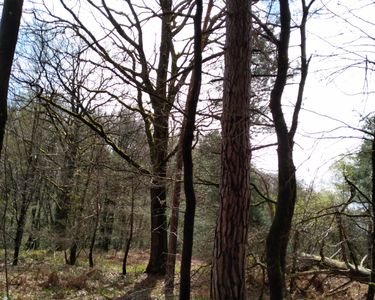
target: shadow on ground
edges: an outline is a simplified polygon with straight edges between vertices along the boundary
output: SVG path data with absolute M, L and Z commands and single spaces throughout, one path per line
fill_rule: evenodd
M 158 298 L 154 296 L 152 296 L 153 289 L 154 289 L 159 281 L 163 279 L 163 277 L 161 276 L 152 275 L 144 274 L 144 276 L 139 282 L 135 283 L 134 287 L 124 295 L 113 299 L 114 300 L 155 300 Z

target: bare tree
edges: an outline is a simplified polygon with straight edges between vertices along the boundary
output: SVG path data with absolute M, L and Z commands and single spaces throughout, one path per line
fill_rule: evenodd
M 297 186 L 293 158 L 294 137 L 297 129 L 299 112 L 301 108 L 304 88 L 307 76 L 309 60 L 306 55 L 306 23 L 310 7 L 315 0 L 311 1 L 307 4 L 302 0 L 302 19 L 300 27 L 301 43 L 300 47 L 301 73 L 297 98 L 292 118 L 292 123 L 290 129 L 288 128 L 282 108 L 282 95 L 287 82 L 289 66 L 289 60 L 288 56 L 290 35 L 291 31 L 291 16 L 290 12 L 289 1 L 285 0 L 280 0 L 280 37 L 277 38 L 268 30 L 271 39 L 276 42 L 277 52 L 277 73 L 276 80 L 271 93 L 270 106 L 274 125 L 277 137 L 278 177 L 278 192 L 276 209 L 275 214 L 267 239 L 267 269 L 270 287 L 270 291 L 271 299 L 282 299 L 284 290 L 284 279 L 287 249 L 294 211 L 296 199 Z
M 86 56 L 86 62 L 99 69 L 87 77 L 91 77 L 90 84 L 85 83 L 84 90 L 93 97 L 85 98 L 81 103 L 83 110 L 78 114 L 55 100 L 51 95 L 64 92 L 60 90 L 48 90 L 48 86 L 43 87 L 43 99 L 50 104 L 78 118 L 105 140 L 107 144 L 139 173 L 150 178 L 151 218 L 151 246 L 150 259 L 146 272 L 153 274 L 164 274 L 166 269 L 167 241 L 166 195 L 167 191 L 167 164 L 176 151 L 169 148 L 169 124 L 172 110 L 181 111 L 176 102 L 177 96 L 185 91 L 186 82 L 193 68 L 192 55 L 192 36 L 187 39 L 178 36 L 185 27 L 190 26 L 191 12 L 194 7 L 194 1 L 185 1 L 172 5 L 172 1 L 166 0 L 151 6 L 136 5 L 127 0 L 122 8 L 126 13 L 111 6 L 110 1 L 88 1 L 80 4 L 88 6 L 92 13 L 98 17 L 97 28 L 92 29 L 93 22 L 88 22 L 84 15 L 71 7 L 68 1 L 60 0 L 61 4 L 69 16 L 60 16 L 48 8 L 48 3 L 45 1 L 47 14 L 42 17 L 36 16 L 42 22 L 48 19 L 52 26 L 72 35 L 72 39 L 77 38 L 86 46 L 82 51 L 90 54 Z M 141 162 L 133 155 L 120 147 L 104 125 L 92 114 L 108 105 L 122 106 L 138 116 L 144 123 L 144 136 L 147 142 L 148 157 Z M 154 52 L 149 53 L 151 48 L 145 36 L 145 26 L 152 21 L 156 21 L 160 26 L 160 33 L 155 41 Z M 213 33 L 220 24 L 218 16 L 213 16 L 208 22 L 207 35 Z M 205 62 L 218 57 L 220 54 L 214 53 L 205 58 Z M 105 84 L 94 86 L 93 82 L 107 80 Z M 45 84 L 41 81 L 37 81 L 36 86 Z M 179 42 L 173 43 L 173 39 Z
M 203 4 L 201 0 L 196 0 L 196 13 L 194 17 L 194 67 L 192 75 L 192 80 L 191 89 L 189 92 L 190 97 L 187 101 L 186 108 L 186 117 L 182 140 L 182 153 L 184 169 L 184 187 L 186 202 L 186 206 L 184 220 L 183 247 L 181 266 L 181 270 L 180 299 L 190 299 L 190 274 L 194 233 L 194 225 L 196 202 L 196 197 L 194 187 L 192 148 L 194 138 L 196 115 L 201 86 L 202 72 L 202 35 L 201 22 L 202 18 Z

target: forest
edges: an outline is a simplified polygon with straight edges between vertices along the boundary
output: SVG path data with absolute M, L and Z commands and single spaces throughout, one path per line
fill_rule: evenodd
M 371 0 L 180 0 L 2 0 L 0 30 L 0 290 L 2 299 L 213 299 L 217 300 L 348 299 L 375 299 L 375 106 L 372 99 L 375 90 L 372 83 L 374 65 L 375 3 Z

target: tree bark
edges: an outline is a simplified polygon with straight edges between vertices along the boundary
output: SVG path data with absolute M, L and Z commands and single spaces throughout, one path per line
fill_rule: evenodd
M 152 184 L 156 185 L 151 188 L 151 249 L 150 258 L 145 273 L 152 274 L 165 275 L 166 271 L 167 245 L 167 230 L 166 207 L 166 187 L 164 182 L 158 186 L 158 180 L 154 180 Z
M 246 291 L 245 272 L 247 233 L 248 229 L 250 194 L 250 154 L 249 131 L 250 88 L 251 32 L 251 1 L 227 0 L 227 7 L 224 82 L 223 103 L 223 113 L 221 122 L 222 130 L 221 162 L 220 201 L 219 213 L 216 227 L 213 253 L 211 287 L 211 299 L 246 299 Z
M 372 215 L 371 213 L 372 224 L 370 238 L 371 264 L 371 268 L 370 283 L 368 287 L 367 298 L 365 299 L 369 300 L 373 300 L 375 295 L 375 130 L 372 142 L 371 162 L 372 164 L 372 173 L 371 177 L 372 183 L 372 190 L 371 207 Z
M 152 167 L 152 175 L 154 176 L 150 190 L 151 200 L 151 250 L 149 262 L 145 273 L 154 274 L 165 275 L 166 271 L 167 250 L 167 229 L 166 204 L 166 179 L 167 157 L 169 134 L 169 117 L 171 106 L 167 98 L 167 80 L 169 59 L 172 43 L 171 21 L 172 5 L 172 0 L 161 0 L 160 3 L 163 13 L 162 18 L 162 25 L 159 62 L 157 70 L 157 75 L 155 95 L 150 95 L 152 106 L 154 110 L 154 127 L 153 142 L 149 141 L 150 147 Z
M 202 31 L 201 27 L 203 6 L 202 0 L 196 0 L 196 13 L 194 17 L 194 70 L 192 76 L 192 84 L 187 106 L 185 127 L 183 132 L 182 147 L 182 153 L 184 169 L 184 188 L 186 203 L 186 207 L 184 217 L 183 246 L 181 264 L 181 272 L 180 295 L 179 299 L 190 299 L 190 277 L 193 242 L 194 225 L 196 201 L 193 179 L 193 169 L 192 146 L 194 137 L 196 113 L 200 94 L 202 71 Z
M 280 16 L 281 28 L 280 39 L 278 45 L 278 69 L 275 84 L 271 93 L 270 107 L 277 136 L 278 150 L 277 148 L 278 166 L 278 190 L 277 205 L 274 218 L 267 239 L 266 247 L 267 251 L 267 267 L 270 289 L 270 295 L 272 300 L 283 299 L 284 287 L 285 263 L 287 247 L 296 198 L 296 186 L 295 169 L 292 156 L 293 154 L 293 140 L 290 140 L 287 126 L 283 115 L 281 100 L 287 78 L 287 74 L 289 66 L 288 53 L 290 33 L 290 13 L 288 0 L 280 0 Z
M 277 137 L 278 179 L 278 189 L 277 204 L 274 218 L 266 240 L 267 264 L 271 300 L 276 300 L 283 299 L 284 295 L 286 257 L 289 238 L 296 199 L 296 187 L 297 187 L 293 157 L 294 136 L 297 129 L 299 113 L 303 97 L 303 93 L 308 71 L 308 61 L 306 55 L 306 36 L 305 27 L 309 9 L 314 0 L 310 1 L 308 5 L 302 0 L 302 5 L 303 15 L 300 27 L 301 41 L 301 78 L 299 84 L 298 93 L 293 114 L 290 130 L 288 130 L 282 108 L 281 98 L 287 81 L 287 75 L 289 67 L 288 53 L 290 33 L 290 26 L 291 18 L 288 0 L 279 0 L 280 8 L 280 24 L 281 28 L 280 37 L 277 41 L 277 52 L 278 56 L 277 69 L 277 74 L 274 86 L 271 92 L 270 107 Z
M 4 137 L 6 121 L 7 119 L 7 101 L 9 84 L 10 74 L 17 42 L 22 12 L 23 0 L 4 0 L 0 28 L 0 155 L 1 155 Z
M 184 135 L 186 128 L 188 114 L 185 114 L 183 119 L 181 131 L 178 143 L 178 147 L 176 155 L 175 178 L 172 197 L 172 209 L 170 221 L 170 230 L 168 247 L 167 270 L 165 281 L 165 291 L 167 296 L 173 295 L 175 270 L 177 247 L 177 238 L 178 230 L 179 212 L 181 188 L 181 181 L 183 165 L 183 149 Z M 213 0 L 210 0 L 207 5 L 207 9 L 202 31 L 201 37 L 201 53 L 207 44 L 209 35 L 208 30 L 211 12 L 213 7 Z M 188 93 L 185 108 L 185 112 L 188 112 L 191 98 L 193 93 L 195 93 L 194 86 L 196 83 L 195 68 L 193 68 L 192 75 L 190 80 Z M 196 43 L 198 43 L 198 37 L 195 36 Z

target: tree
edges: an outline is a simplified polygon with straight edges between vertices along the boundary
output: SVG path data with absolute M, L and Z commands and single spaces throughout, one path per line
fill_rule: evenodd
M 360 215 L 363 223 L 368 223 L 369 225 L 365 234 L 367 237 L 367 244 L 368 248 L 364 255 L 369 257 L 369 265 L 371 272 L 369 279 L 370 283 L 368 287 L 367 300 L 372 300 L 375 296 L 375 286 L 371 283 L 375 283 L 375 196 L 375 144 L 374 117 L 369 115 L 365 119 L 366 124 L 363 128 L 357 130 L 364 134 L 364 140 L 359 151 L 352 160 L 343 162 L 340 164 L 342 175 L 344 182 L 337 187 L 342 190 L 347 190 L 350 195 L 349 197 L 355 201 L 357 201 L 358 209 L 360 211 L 364 210 L 368 220 L 362 220 L 363 215 Z M 353 250 L 349 247 L 350 258 L 353 264 Z M 344 262 L 348 261 L 347 257 L 343 257 Z M 357 263 L 354 256 L 354 265 L 357 265 Z M 347 243 L 350 247 L 350 242 L 347 238 Z M 351 213 L 354 215 L 355 211 Z
M 300 48 L 301 74 L 298 92 L 292 118 L 292 123 L 289 130 L 286 122 L 282 107 L 282 97 L 287 81 L 289 66 L 288 52 L 291 29 L 291 14 L 288 0 L 279 0 L 280 12 L 280 37 L 277 38 L 268 30 L 271 39 L 275 42 L 277 49 L 277 74 L 274 86 L 271 92 L 270 107 L 277 138 L 278 178 L 278 192 L 276 209 L 275 214 L 267 239 L 266 247 L 267 251 L 267 269 L 270 287 L 270 293 L 271 299 L 283 299 L 285 269 L 287 249 L 297 195 L 297 184 L 293 159 L 293 155 L 294 137 L 297 129 L 299 112 L 301 108 L 304 88 L 307 76 L 309 60 L 306 55 L 306 23 L 310 7 L 313 4 L 314 0 L 306 4 L 305 0 L 301 0 L 303 13 L 300 28 L 301 43 Z
M 19 256 L 30 204 L 35 201 L 36 198 L 41 196 L 41 191 L 43 184 L 42 175 L 40 171 L 40 166 L 41 154 L 38 148 L 38 144 L 40 143 L 42 138 L 41 123 L 41 108 L 34 104 L 31 111 L 24 110 L 22 111 L 15 108 L 11 110 L 10 119 L 6 133 L 7 139 L 7 143 L 4 148 L 4 152 L 7 156 L 4 160 L 5 166 L 5 173 L 10 179 L 6 188 L 9 192 L 10 197 L 14 208 L 15 229 L 14 240 L 14 246 L 13 265 L 17 265 L 19 260 Z
M 194 223 L 196 203 L 196 198 L 194 186 L 192 147 L 194 138 L 196 115 L 201 86 L 202 70 L 202 35 L 201 22 L 202 18 L 203 4 L 201 0 L 196 0 L 196 13 L 194 17 L 194 67 L 192 75 L 192 85 L 189 94 L 189 98 L 186 107 L 186 117 L 182 140 L 182 153 L 184 169 L 184 188 L 186 201 L 186 205 L 184 221 L 183 248 L 181 264 L 181 274 L 180 295 L 180 299 L 190 299 L 190 274 L 192 254 L 194 233 Z
M 183 165 L 183 153 L 185 153 L 185 163 L 188 159 L 189 168 L 192 169 L 192 159 L 190 154 L 192 146 L 191 142 L 187 141 L 187 128 L 188 118 L 190 118 L 188 131 L 193 132 L 193 135 L 189 137 L 193 139 L 195 128 L 197 93 L 197 85 L 201 86 L 201 75 L 197 76 L 195 75 L 197 71 L 201 71 L 197 63 L 202 64 L 202 58 L 195 54 L 196 61 L 189 84 L 187 96 L 187 100 L 185 104 L 184 115 L 176 149 L 175 170 L 174 180 L 171 204 L 170 231 L 169 235 L 168 248 L 167 269 L 165 281 L 165 289 L 167 294 L 173 293 L 177 246 L 178 225 L 181 188 L 181 181 Z M 195 53 L 198 53 L 198 38 L 200 39 L 199 44 L 200 50 L 202 53 L 209 41 L 210 31 L 215 23 L 217 16 L 221 16 L 222 10 L 213 18 L 211 18 L 211 12 L 213 8 L 213 1 L 211 0 L 207 3 L 207 9 L 202 28 L 199 33 L 195 27 L 194 41 Z M 194 221 L 195 209 L 192 207 L 196 205 L 190 202 L 187 208 L 189 211 L 187 219 L 191 219 L 187 223 L 187 227 L 190 227 L 189 231 L 191 236 L 187 242 L 192 244 Z M 190 192 L 186 202 L 192 199 L 195 204 L 194 196 L 195 192 L 193 186 L 193 179 L 192 170 L 190 170 L 190 175 L 188 175 L 189 186 Z M 190 264 L 189 259 L 184 262 L 185 277 L 184 281 L 190 281 Z M 198 22 L 197 15 L 194 19 L 195 24 Z M 191 122 L 193 122 L 193 129 Z M 188 294 L 187 290 L 185 293 Z
M 12 64 L 17 42 L 22 12 L 23 0 L 5 0 L 4 2 L 0 27 L 0 156 L 1 154 L 5 130 L 5 126 L 7 118 L 7 102 L 9 82 Z
M 67 1 L 60 0 L 61 5 L 69 15 L 62 18 L 47 8 L 49 16 L 37 17 L 42 21 L 48 19 L 59 28 L 66 28 L 63 34 L 72 34 L 85 44 L 85 52 L 90 53 L 86 61 L 99 68 L 102 75 L 108 80 L 106 87 L 92 85 L 99 80 L 96 74 L 87 75 L 93 79 L 85 87 L 87 92 L 95 95 L 82 115 L 78 115 L 71 111 L 69 112 L 82 121 L 100 136 L 126 161 L 139 173 L 151 178 L 150 189 L 151 209 L 151 244 L 150 259 L 146 272 L 152 274 L 164 274 L 166 269 L 167 245 L 167 220 L 166 216 L 167 184 L 167 163 L 174 153 L 174 149 L 169 149 L 169 122 L 178 95 L 182 92 L 193 67 L 191 48 L 192 38 L 184 39 L 182 43 L 173 43 L 190 19 L 189 15 L 194 6 L 193 1 L 185 1 L 172 6 L 172 1 L 164 0 L 152 6 L 135 5 L 130 1 L 126 1 L 124 5 L 125 14 L 110 6 L 110 1 L 89 1 L 85 3 L 98 18 L 98 27 L 92 28 L 92 22 L 87 22 L 85 16 L 71 7 Z M 124 106 L 134 113 L 143 121 L 149 154 L 147 162 L 140 162 L 118 145 L 100 121 L 91 117 L 94 110 L 115 102 L 115 106 Z M 160 33 L 154 47 L 157 51 L 150 53 L 151 48 L 146 43 L 144 28 L 152 19 L 160 24 Z M 212 18 L 207 29 L 208 34 L 215 29 L 217 18 Z M 101 105 L 93 102 L 103 100 Z M 50 96 L 46 101 L 54 101 Z M 218 57 L 214 53 L 211 57 Z M 58 105 L 55 101 L 52 105 Z
M 222 131 L 221 162 L 220 204 L 215 236 L 212 265 L 211 294 L 211 299 L 246 299 L 245 270 L 245 264 L 250 194 L 249 182 L 250 166 L 249 126 L 250 92 L 249 88 L 250 82 L 251 38 L 251 6 L 250 1 L 228 0 L 227 2 L 225 60 L 223 103 L 223 112 L 221 121 Z

